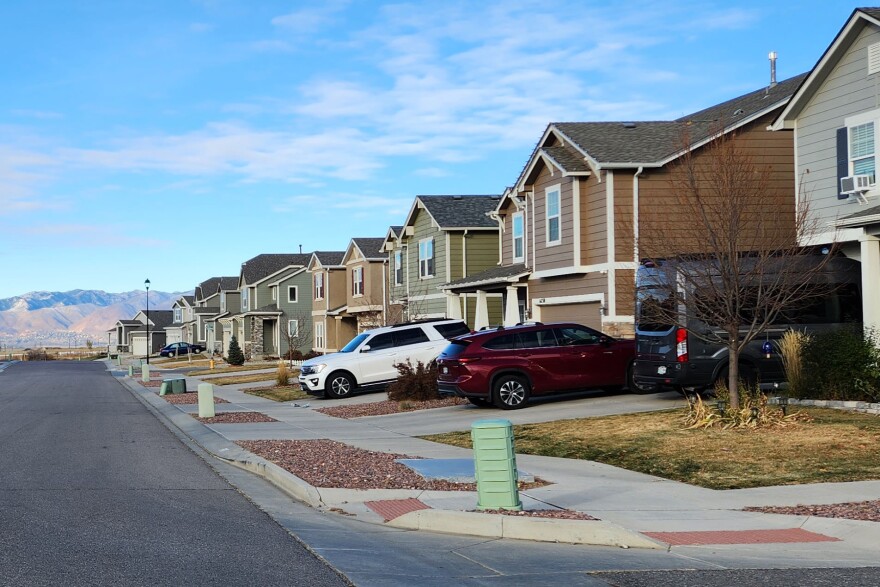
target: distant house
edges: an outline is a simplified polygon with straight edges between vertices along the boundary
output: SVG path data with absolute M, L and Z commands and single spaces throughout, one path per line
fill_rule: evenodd
M 193 321 L 193 315 L 192 311 L 195 300 L 194 296 L 187 295 L 179 297 L 172 305 L 172 313 L 173 319 L 171 324 L 165 327 L 166 337 L 166 344 L 177 342 L 192 342 L 190 334 L 191 325 Z
M 862 281 L 862 315 L 865 326 L 880 332 L 880 192 L 880 185 L 877 181 L 878 151 L 880 144 L 880 8 L 859 8 L 854 11 L 772 125 L 772 129 L 787 137 L 794 137 L 797 181 L 793 182 L 799 199 L 808 202 L 811 210 L 818 218 L 825 233 L 803 244 L 839 244 L 844 255 L 861 261 Z
M 171 325 L 174 313 L 170 310 L 140 310 L 131 320 L 118 320 L 115 329 L 111 330 L 111 335 L 115 330 L 115 345 L 111 345 L 111 352 L 130 353 L 135 356 L 146 357 L 148 347 L 150 354 L 154 354 L 166 344 L 166 334 L 165 327 Z
M 321 353 L 336 352 L 356 334 L 354 324 L 343 322 L 342 317 L 347 307 L 346 270 L 342 262 L 345 251 L 321 251 L 313 253 L 308 265 L 308 270 L 312 280 L 312 314 L 314 334 L 312 344 L 313 350 Z
M 760 161 L 772 165 L 773 193 L 766 196 L 767 222 L 794 224 L 793 144 L 788 137 L 766 130 L 805 77 L 798 76 L 672 121 L 550 123 L 514 185 L 507 189 L 492 213 L 500 228 L 500 245 L 496 252 L 496 265 L 483 272 L 449 281 L 442 289 L 453 295 L 476 295 L 478 306 L 494 295 L 504 299 L 504 324 L 514 324 L 524 320 L 577 322 L 618 335 L 633 335 L 634 275 L 640 259 L 639 245 L 642 235 L 667 232 L 674 237 L 676 223 L 691 222 L 678 209 L 669 179 L 673 165 L 689 148 L 697 159 L 705 157 L 703 147 L 718 133 L 734 133 L 738 142 Z
M 196 290 L 201 289 L 202 301 L 209 307 L 217 306 L 216 312 L 203 318 L 205 329 L 205 340 L 206 348 L 215 353 L 221 354 L 225 356 L 231 334 L 231 324 L 222 324 L 219 319 L 231 315 L 230 307 L 236 311 L 240 306 L 240 292 L 238 288 L 239 276 L 225 276 L 217 278 L 211 278 L 210 283 L 204 283 Z
M 464 318 L 471 325 L 477 327 L 501 322 L 501 295 L 482 292 L 465 292 L 457 293 L 440 291 L 444 284 L 481 272 L 495 265 L 498 260 L 498 224 L 487 215 L 495 209 L 500 199 L 498 195 L 424 195 L 416 197 L 404 224 L 398 232 L 394 226 L 384 240 L 383 249 L 388 257 L 389 277 L 389 305 L 402 307 L 405 319 L 439 317 Z
M 295 340 L 299 351 L 307 352 L 311 347 L 312 320 L 311 316 L 312 298 L 310 275 L 305 271 L 312 254 L 261 254 L 243 263 L 238 281 L 240 306 L 236 312 L 227 306 L 229 313 L 217 319 L 224 327 L 224 355 L 228 350 L 229 339 L 225 335 L 235 336 L 246 356 L 257 358 L 267 356 L 279 357 L 287 353 L 289 341 Z

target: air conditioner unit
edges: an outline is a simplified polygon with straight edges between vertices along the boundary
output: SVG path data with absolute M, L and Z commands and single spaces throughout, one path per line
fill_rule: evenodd
M 848 176 L 840 178 L 840 194 L 850 194 L 864 192 L 874 185 L 874 176 L 869 174 L 860 174 L 858 175 Z

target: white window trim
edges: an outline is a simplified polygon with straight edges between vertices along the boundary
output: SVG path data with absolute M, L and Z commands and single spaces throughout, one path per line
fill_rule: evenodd
M 249 298 L 248 289 L 246 288 L 241 291 L 241 311 L 249 311 Z
M 292 285 L 294 286 L 287 286 L 287 303 L 298 303 L 299 296 L 298 293 L 298 286 Z M 290 299 L 290 293 L 292 289 L 295 293 L 295 299 Z
M 182 322 L 182 312 L 180 308 L 175 308 L 174 311 L 174 322 Z
M 525 258 L 525 229 L 524 216 L 523 212 L 515 212 L 511 217 L 511 240 L 512 248 L 511 250 L 513 262 L 522 262 Z M 516 244 L 517 240 L 516 231 L 516 222 L 518 218 L 520 220 L 521 228 L 521 233 L 519 237 L 521 241 L 521 255 L 516 255 Z
M 853 166 L 853 161 L 851 145 L 851 128 L 873 122 L 874 126 L 874 155 L 875 179 L 872 185 L 876 185 L 876 179 L 879 172 L 880 174 L 880 157 L 878 157 L 878 148 L 880 148 L 880 109 L 873 110 L 849 117 L 845 118 L 845 125 L 847 129 L 847 147 L 848 175 L 854 175 Z M 863 159 L 863 156 L 858 159 Z
M 221 292 L 220 297 L 220 308 L 221 312 L 225 312 L 226 310 L 226 292 Z
M 322 321 L 317 321 L 314 323 L 315 335 L 315 345 L 316 349 L 325 349 L 325 344 L 324 325 Z
M 362 266 L 352 268 L 352 297 L 363 297 L 365 286 L 364 267 Z
M 272 296 L 271 296 L 273 301 L 277 301 L 277 286 L 275 286 L 270 288 Z
M 298 323 L 299 321 L 295 319 L 290 319 L 292 320 L 288 320 L 288 334 L 295 337 L 299 335 L 298 328 Z
M 419 279 L 429 279 L 435 277 L 436 273 L 436 265 L 434 241 L 433 237 L 420 239 L 418 249 L 419 275 Z M 422 258 L 422 244 L 430 244 L 431 248 L 430 257 Z M 428 270 L 430 260 L 434 260 L 434 271 L 429 273 Z M 423 270 L 423 260 L 424 262 L 424 273 Z
M 544 215 L 545 219 L 545 242 L 546 246 L 556 246 L 562 244 L 562 193 L 561 184 L 556 184 L 545 189 Z M 549 203 L 550 195 L 555 192 L 556 195 L 558 214 L 554 216 L 550 216 L 549 211 Z M 554 240 L 550 240 L 550 221 L 554 218 L 558 219 L 558 238 Z
M 403 254 L 401 250 L 395 250 L 394 253 L 394 285 L 398 286 L 403 285 Z M 398 271 L 399 273 L 399 281 L 398 278 Z
M 326 294 L 325 289 L 326 284 L 324 278 L 325 276 L 323 272 L 315 273 L 314 285 L 315 300 L 322 300 Z

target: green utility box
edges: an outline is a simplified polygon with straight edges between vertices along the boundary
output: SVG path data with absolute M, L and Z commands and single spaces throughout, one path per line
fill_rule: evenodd
M 514 447 L 512 425 L 510 421 L 501 419 L 478 420 L 472 424 L 472 436 L 478 497 L 477 509 L 503 509 L 519 511 L 523 509 L 519 497 L 517 484 L 518 476 Z
M 174 379 L 164 379 L 161 385 L 159 395 L 165 395 L 169 393 L 175 394 L 180 393 L 186 393 L 186 386 L 185 379 L 181 378 L 176 378 Z

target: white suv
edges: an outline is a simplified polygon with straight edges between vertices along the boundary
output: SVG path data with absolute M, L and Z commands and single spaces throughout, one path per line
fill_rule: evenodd
M 462 320 L 436 319 L 405 323 L 368 330 L 356 336 L 341 351 L 309 359 L 303 363 L 298 380 L 303 390 L 311 394 L 334 398 L 348 397 L 355 389 L 383 388 L 397 378 L 397 371 L 394 365 L 408 360 L 415 365 L 419 361 L 427 363 L 435 359 L 447 344 L 447 340 L 471 332 Z

